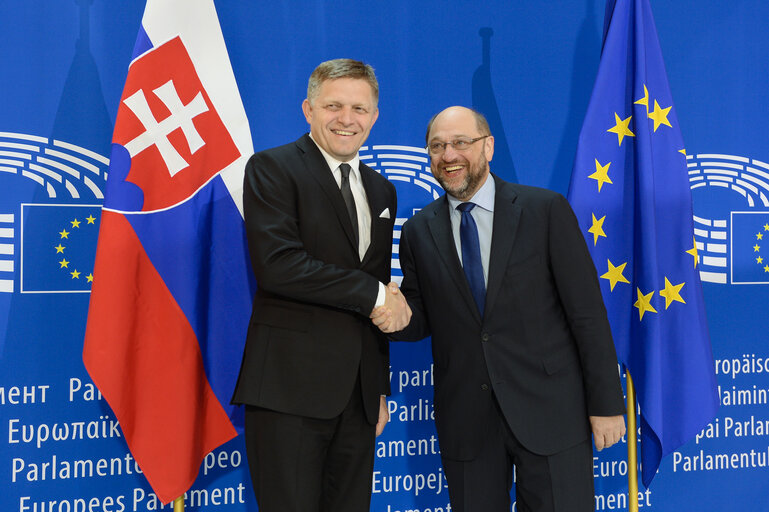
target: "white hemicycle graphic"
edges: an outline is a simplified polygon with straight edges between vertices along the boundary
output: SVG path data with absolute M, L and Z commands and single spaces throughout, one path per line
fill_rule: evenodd
M 769 164 L 758 160 L 739 156 L 719 154 L 697 154 L 686 156 L 691 190 L 706 187 L 717 187 L 733 191 L 743 197 L 748 209 L 769 209 Z M 700 257 L 700 274 L 702 281 L 724 284 L 730 282 L 729 266 L 732 258 L 730 239 L 732 229 L 728 215 L 724 218 L 712 219 L 699 215 L 694 215 L 694 234 L 696 246 Z
M 64 141 L 22 133 L 0 132 L 0 172 L 4 175 L 14 175 L 23 180 L 30 180 L 40 186 L 44 195 L 58 203 L 78 202 L 101 203 L 104 197 L 103 192 L 108 172 L 109 158 L 87 149 Z M 19 212 L 14 204 L 14 210 L 0 212 L 0 293 L 14 293 L 17 270 L 15 261 L 20 252 L 21 229 Z
M 103 191 L 108 169 L 109 159 L 90 150 L 65 142 L 38 136 L 16 133 L 0 132 L 0 172 L 14 174 L 34 181 L 44 188 L 49 198 L 67 198 L 78 199 L 83 198 L 103 200 Z
M 374 145 L 372 146 L 363 146 L 360 151 L 361 160 L 367 165 L 381 174 L 392 182 L 408 184 L 423 189 L 432 199 L 436 199 L 443 194 L 443 189 L 431 174 L 426 148 L 398 145 Z M 401 227 L 409 217 L 396 217 L 393 235 L 392 280 L 400 284 L 402 280 L 402 275 L 398 258 Z M 418 211 L 418 207 L 410 212 L 411 216 Z M 399 196 L 399 202 L 405 199 Z
M 14 238 L 16 230 L 15 221 L 15 216 L 12 212 L 5 214 L 0 214 L 0 293 L 13 293 L 14 289 L 14 281 L 15 269 L 14 256 L 17 252 L 14 243 Z

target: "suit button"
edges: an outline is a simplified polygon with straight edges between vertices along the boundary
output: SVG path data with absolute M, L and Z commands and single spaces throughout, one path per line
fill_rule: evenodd
M 481 388 L 483 391 L 487 391 L 489 388 L 490 387 L 486 384 L 482 384 L 481 387 Z
M 489 339 L 490 338 L 489 334 L 484 332 L 481 336 L 481 341 L 483 342 L 487 342 Z

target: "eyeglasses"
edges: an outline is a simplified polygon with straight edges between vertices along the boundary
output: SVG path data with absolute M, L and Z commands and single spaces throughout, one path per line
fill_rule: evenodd
M 443 154 L 447 145 L 452 146 L 455 151 L 460 152 L 466 151 L 476 142 L 490 136 L 489 134 L 472 139 L 459 139 L 449 142 L 432 141 L 426 147 L 429 154 L 435 156 Z

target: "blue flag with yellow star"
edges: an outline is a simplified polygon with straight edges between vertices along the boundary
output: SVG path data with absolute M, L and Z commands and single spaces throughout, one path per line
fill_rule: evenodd
M 39 204 L 24 204 L 22 208 L 23 222 L 22 226 L 21 293 L 66 293 L 89 292 L 93 281 L 94 260 L 100 217 L 101 205 Z
M 719 403 L 713 361 L 698 270 L 698 256 L 693 234 L 693 214 L 684 147 L 648 0 L 609 0 L 604 44 L 597 77 L 580 136 L 568 194 L 597 268 L 619 359 L 632 375 L 640 407 L 642 480 L 648 487 L 662 458 L 696 436 L 715 416 Z
M 756 284 L 769 282 L 769 212 L 752 212 L 732 212 L 732 246 L 733 250 L 732 271 L 732 283 L 739 284 Z

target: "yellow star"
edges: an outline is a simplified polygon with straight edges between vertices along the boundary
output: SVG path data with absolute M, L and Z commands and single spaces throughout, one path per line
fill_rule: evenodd
M 622 139 L 624 139 L 626 135 L 629 137 L 635 137 L 635 135 L 628 127 L 633 116 L 628 116 L 627 119 L 620 119 L 616 112 L 614 114 L 614 122 L 618 123 L 605 131 L 617 134 L 617 141 L 619 146 L 623 145 L 622 144 Z
M 685 283 L 682 283 L 678 285 L 672 285 L 669 281 L 667 277 L 665 277 L 665 288 L 660 291 L 660 295 L 665 298 L 666 303 L 665 308 L 666 310 L 673 301 L 677 301 L 685 304 L 685 302 L 682 298 L 680 294 L 681 289 Z
M 769 265 L 768 265 L 764 267 L 764 271 L 769 273 Z
M 678 152 L 683 154 L 685 156 L 687 155 L 685 147 L 684 149 L 678 150 Z
M 79 271 L 75 270 L 69 273 L 72 275 L 72 279 L 79 279 L 80 273 Z
M 613 184 L 611 180 L 608 175 L 608 170 L 611 163 L 610 161 L 604 166 L 601 165 L 597 159 L 595 159 L 595 163 L 596 171 L 592 174 L 587 177 L 593 179 L 597 181 L 599 194 L 603 184 L 606 183 Z
M 757 244 L 753 246 L 754 252 L 759 252 L 760 250 L 760 246 Z
M 92 281 L 93 283 L 93 274 L 89 274 L 86 276 L 87 282 L 91 283 Z
M 696 241 L 693 236 L 693 246 L 690 250 L 684 251 L 687 253 L 693 256 L 694 260 L 694 268 L 696 268 L 698 263 L 699 263 L 699 257 L 696 245 Z
M 66 231 L 66 229 L 59 232 L 61 238 L 63 239 L 68 238 L 69 232 Z
M 654 110 L 646 115 L 650 118 L 654 120 L 654 131 L 655 133 L 660 124 L 664 124 L 672 128 L 672 126 L 666 117 L 673 106 L 662 109 L 656 100 L 654 102 Z
M 648 294 L 644 295 L 638 287 L 637 290 L 637 295 L 638 299 L 633 305 L 638 308 L 639 312 L 639 320 L 641 320 L 646 312 L 651 312 L 655 313 L 657 312 L 651 304 L 650 301 L 655 292 L 653 291 Z
M 760 233 L 760 232 L 756 234 L 757 241 L 758 240 L 762 240 L 763 236 L 763 233 Z
M 91 215 L 88 215 L 90 216 L 86 218 L 87 222 L 87 224 L 94 224 L 96 219 L 96 218 Z
M 648 90 L 645 84 L 644 85 L 644 96 L 640 99 L 634 102 L 634 104 L 638 104 L 643 105 L 646 107 L 647 114 L 648 114 L 649 102 L 648 103 L 649 97 Z
M 763 258 L 760 256 L 756 258 L 757 264 L 762 264 L 763 262 Z
M 56 253 L 63 253 L 66 247 L 59 244 L 59 245 L 55 247 L 56 251 Z
M 769 231 L 769 223 L 768 223 L 763 226 L 764 227 L 764 231 Z
M 632 115 L 622 121 L 615 111 L 615 119 L 616 125 L 611 128 L 607 130 L 607 132 L 616 133 L 618 136 L 618 145 L 621 146 L 622 141 L 625 136 L 635 136 L 628 128 L 630 122 L 632 118 Z
M 607 237 L 602 227 L 605 220 L 606 216 L 604 216 L 600 219 L 596 219 L 595 215 L 592 213 L 592 226 L 588 230 L 588 232 L 593 234 L 594 238 L 594 246 L 596 245 L 599 237 Z
M 69 262 L 65 259 L 63 259 L 59 262 L 60 264 L 60 268 L 68 268 L 68 266 Z
M 610 288 L 612 292 L 617 283 L 620 282 L 629 284 L 629 282 L 622 274 L 627 263 L 628 262 L 623 263 L 619 266 L 615 267 L 610 260 L 607 259 L 608 265 L 608 271 L 604 274 L 599 277 L 609 280 L 610 284 Z
M 77 219 L 72 220 L 74 221 L 70 221 L 72 225 L 73 228 L 79 228 L 80 226 L 80 221 Z

